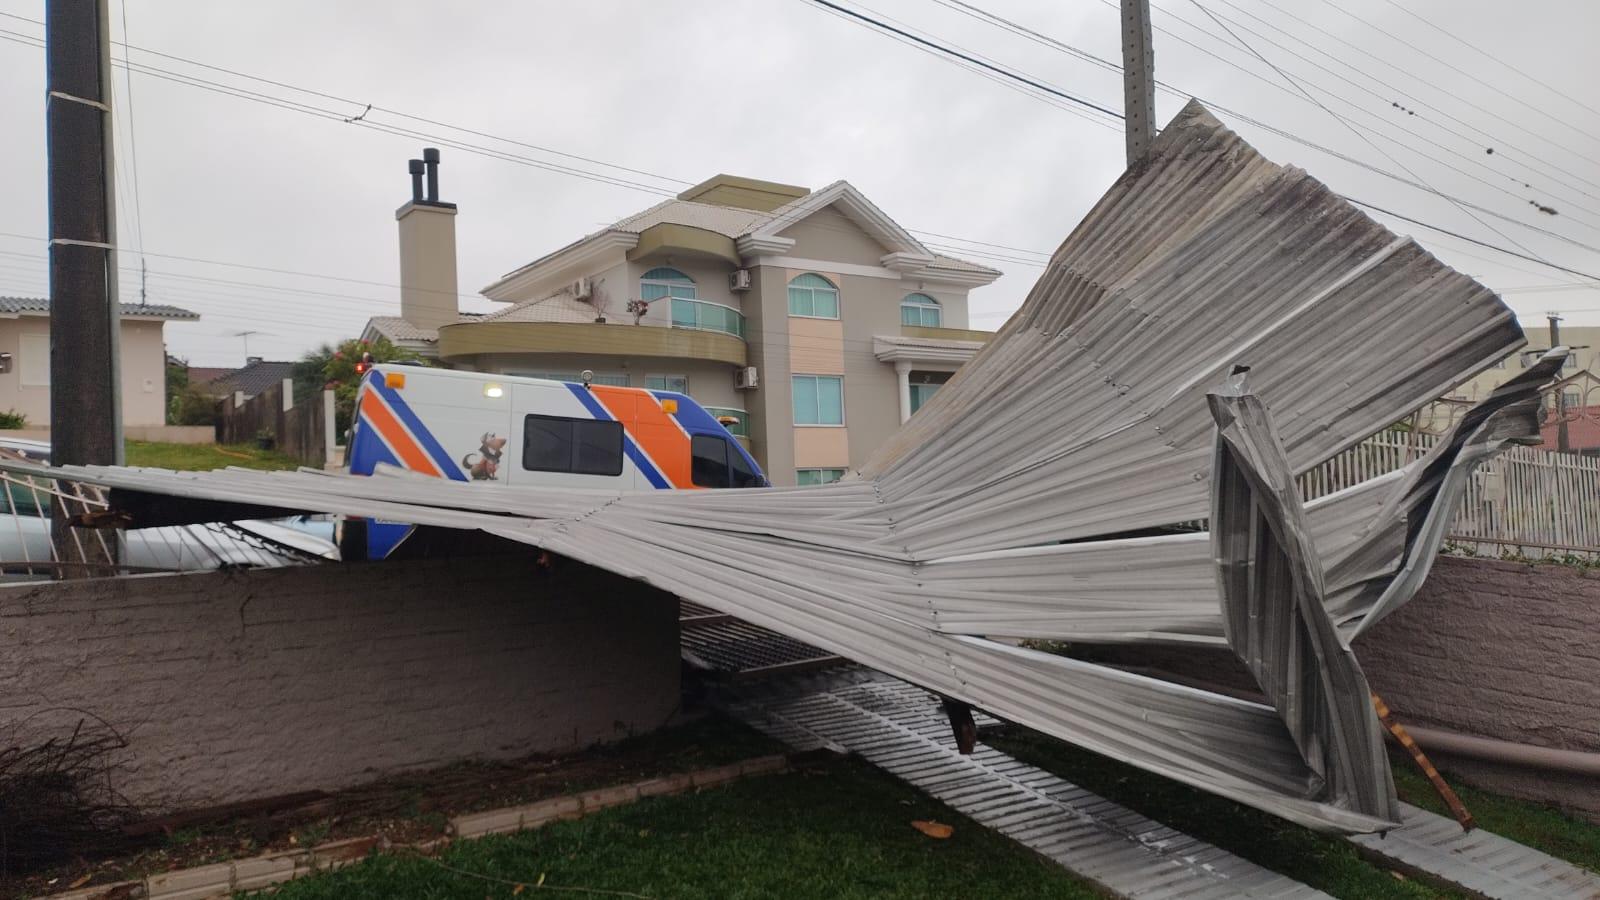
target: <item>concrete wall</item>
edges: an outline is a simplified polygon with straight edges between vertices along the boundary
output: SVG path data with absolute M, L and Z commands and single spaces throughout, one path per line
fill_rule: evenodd
M 7 647 L 0 659 L 0 725 L 10 743 L 66 736 L 85 710 L 109 721 L 130 739 L 113 784 L 137 804 L 159 809 L 205 806 L 305 790 L 341 788 L 402 770 L 431 767 L 469 758 L 502 758 L 569 749 L 657 728 L 672 714 L 679 700 L 676 603 L 668 594 L 568 561 L 543 571 L 522 552 L 515 556 L 337 565 L 245 572 L 152 576 L 0 587 L 0 629 Z
M 23 316 L 0 321 L 0 352 L 12 354 L 12 367 L 10 373 L 0 373 L 0 410 L 12 409 L 25 414 L 30 425 L 49 425 L 50 390 L 48 384 L 49 354 L 48 346 L 49 320 L 48 316 Z M 165 421 L 165 356 L 162 321 L 124 318 L 121 325 L 120 345 L 123 417 L 125 425 L 162 425 Z
M 1575 751 L 1600 751 L 1600 575 L 1563 566 L 1440 557 L 1423 589 L 1412 601 L 1355 642 L 1354 649 L 1373 689 L 1384 698 L 1402 722 L 1487 738 Z M 1558 806 L 1600 822 L 1600 780 L 1477 761 L 1437 751 L 1418 741 L 1448 777 L 1500 793 Z M 1243 692 L 1259 691 L 1249 671 L 1227 650 L 1116 647 L 1086 649 L 1076 655 L 1104 662 L 1148 668 Z
M 1569 567 L 1441 557 L 1420 595 L 1357 642 L 1355 648 L 1372 685 L 1406 722 L 1513 742 L 1600 753 L 1600 576 Z M 1462 779 L 1496 791 L 1561 806 L 1600 822 L 1600 779 L 1547 773 L 1435 754 L 1438 766 Z

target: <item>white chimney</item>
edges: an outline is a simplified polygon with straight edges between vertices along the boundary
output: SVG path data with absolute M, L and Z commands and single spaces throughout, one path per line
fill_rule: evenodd
M 438 168 L 440 157 L 438 149 L 426 148 L 422 160 L 409 160 L 409 167 L 412 183 L 412 199 L 396 212 L 399 229 L 401 316 L 416 327 L 431 329 L 457 322 L 459 318 L 455 227 L 456 205 L 438 200 Z M 422 184 L 426 175 L 426 194 Z

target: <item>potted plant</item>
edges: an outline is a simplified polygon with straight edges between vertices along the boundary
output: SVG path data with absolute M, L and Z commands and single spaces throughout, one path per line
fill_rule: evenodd
M 610 305 L 608 293 L 604 289 L 604 278 L 595 280 L 592 286 L 589 301 L 596 311 L 595 323 L 604 325 L 607 321 L 607 314 Z
M 258 448 L 264 450 L 270 450 L 274 448 L 275 442 L 275 435 L 271 428 L 263 427 L 256 432 L 255 439 L 255 443 Z

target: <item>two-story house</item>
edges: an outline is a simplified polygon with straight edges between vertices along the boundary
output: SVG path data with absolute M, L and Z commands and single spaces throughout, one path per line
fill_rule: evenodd
M 775 485 L 834 481 L 859 464 L 981 347 L 988 334 L 968 330 L 968 292 L 1001 276 L 995 269 L 933 252 L 845 181 L 816 190 L 720 174 L 669 199 L 534 260 L 483 289 L 483 295 L 506 306 L 485 316 L 465 316 L 457 311 L 453 219 L 456 209 L 414 188 L 413 200 L 401 208 L 402 316 L 373 318 L 367 334 L 380 335 L 457 368 L 574 380 L 588 369 L 596 382 L 685 391 L 726 421 L 751 449 Z

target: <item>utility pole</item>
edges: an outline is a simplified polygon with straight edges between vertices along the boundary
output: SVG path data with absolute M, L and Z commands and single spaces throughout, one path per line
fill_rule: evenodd
M 122 464 L 123 454 L 118 347 L 119 324 L 112 143 L 109 25 L 106 0 L 47 0 L 47 102 L 50 316 L 50 403 L 52 462 L 56 464 Z
M 1124 105 L 1127 163 L 1130 168 L 1146 155 L 1156 135 L 1152 38 L 1148 0 L 1121 0 L 1124 85 Z
M 1565 387 L 1561 385 L 1558 372 L 1555 403 L 1557 418 L 1557 450 L 1565 452 L 1570 449 L 1565 399 Z M 1547 317 L 1549 325 L 1550 348 L 1561 346 L 1559 324 L 1561 317 L 1554 313 L 1548 313 Z

